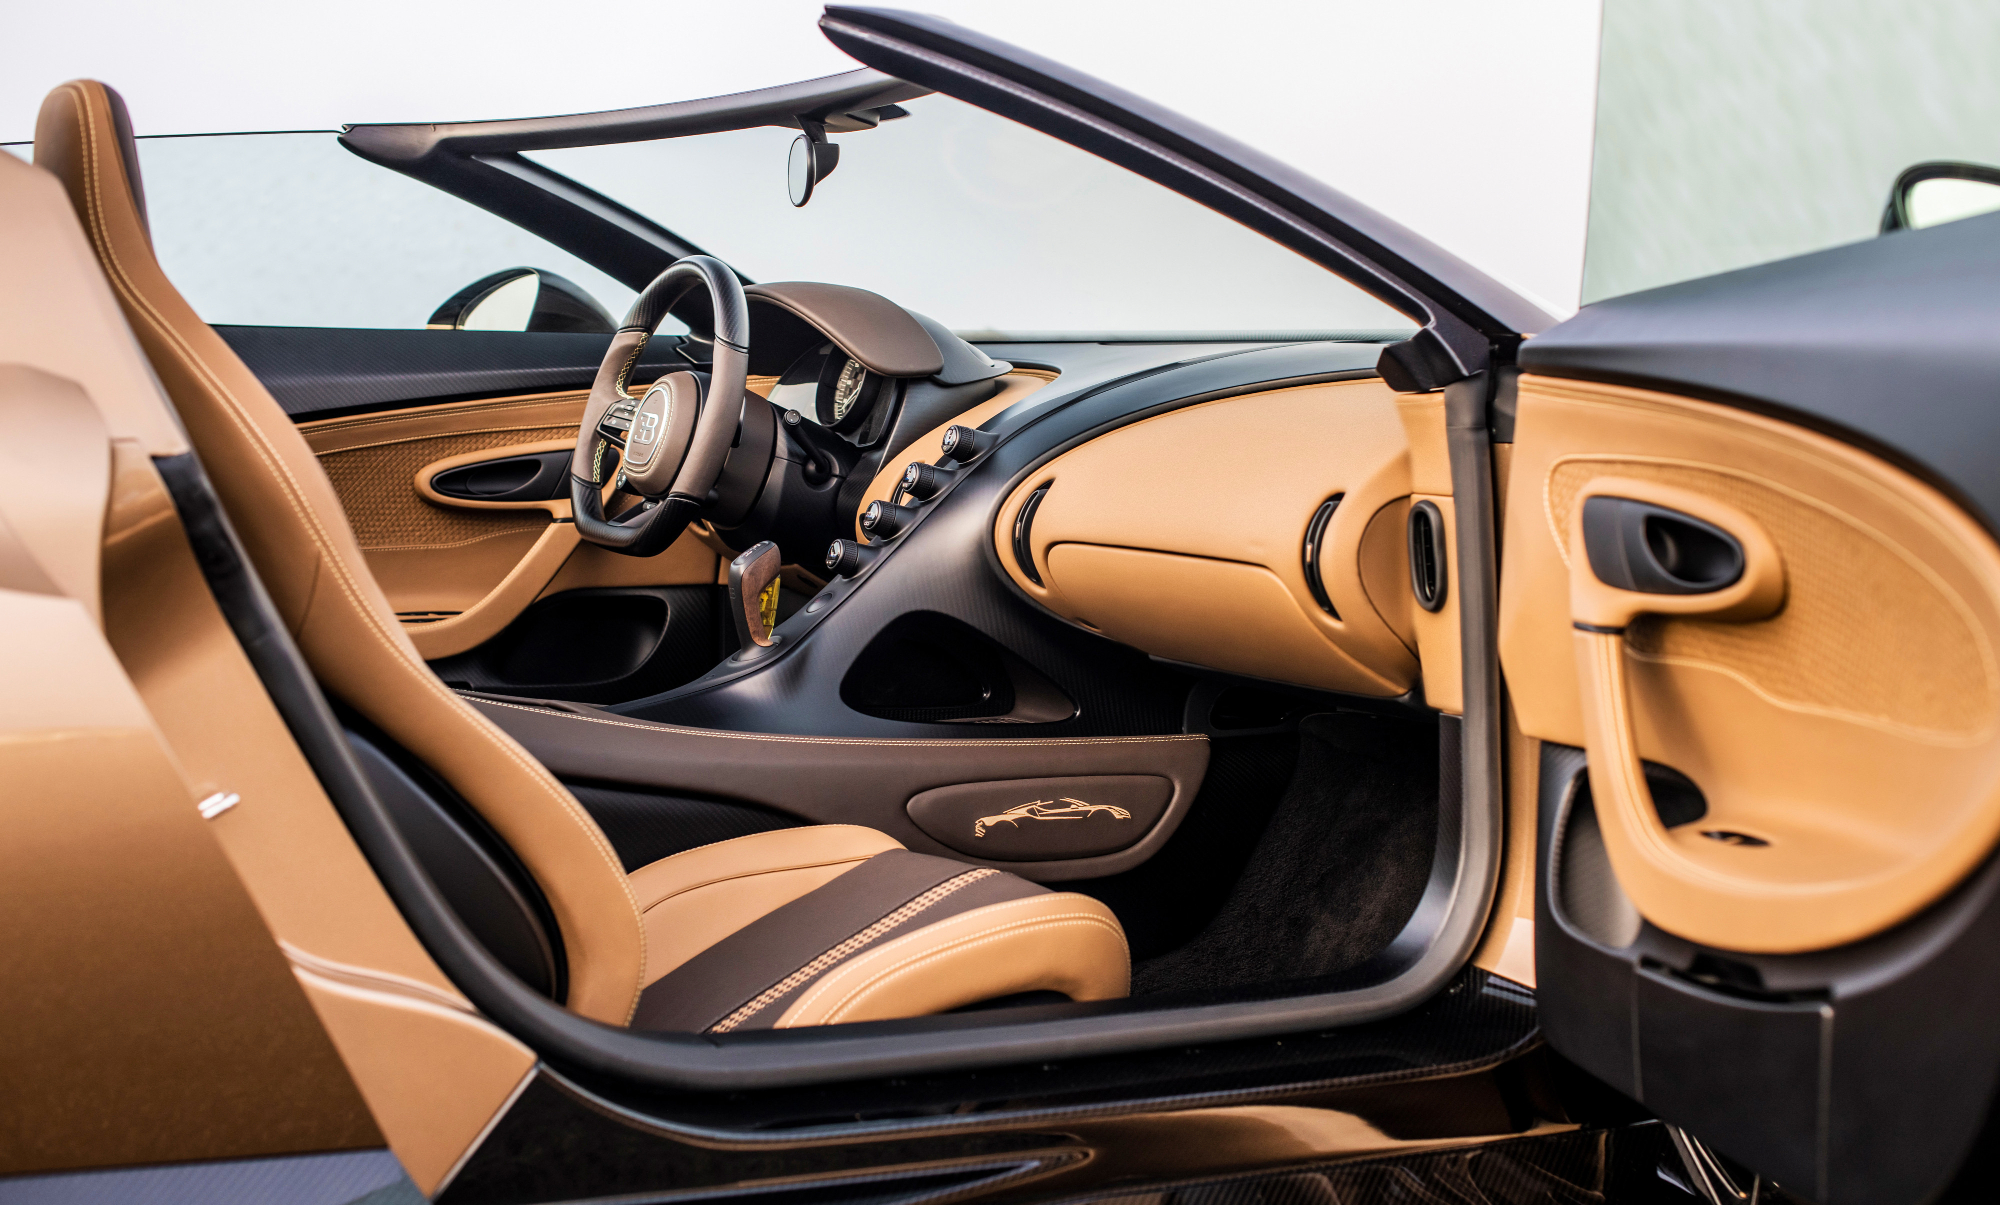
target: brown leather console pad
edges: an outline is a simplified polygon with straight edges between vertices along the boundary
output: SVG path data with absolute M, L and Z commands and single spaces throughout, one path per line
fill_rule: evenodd
M 1209 757 L 1208 739 L 1199 735 L 1042 739 L 873 739 L 762 734 L 686 728 L 608 714 L 592 715 L 550 707 L 472 697 L 472 704 L 560 777 L 634 785 L 759 803 L 814 822 L 862 825 L 887 833 L 911 850 L 994 866 L 1036 881 L 1058 881 L 1099 877 L 1135 867 L 1156 853 L 1183 820 L 1202 782 Z M 911 821 L 905 806 L 912 797 L 934 788 L 966 783 L 1067 776 L 1153 774 L 1172 782 L 1172 794 L 1158 823 L 1141 840 L 1116 853 L 1063 860 L 983 862 L 937 843 Z

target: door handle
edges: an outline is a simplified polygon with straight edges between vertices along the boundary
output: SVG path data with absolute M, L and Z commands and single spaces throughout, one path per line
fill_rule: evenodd
M 1746 622 L 1773 615 L 1784 602 L 1785 580 L 1781 555 L 1761 524 L 1738 508 L 1696 492 L 1652 481 L 1604 476 L 1588 483 L 1579 494 L 1568 532 L 1571 610 L 1590 782 L 1614 871 L 1641 913 L 1664 928 L 1698 940 L 1716 935 L 1715 921 L 1689 894 L 1690 883 L 1713 879 L 1717 872 L 1694 861 L 1669 838 L 1647 786 L 1633 727 L 1624 648 L 1626 628 L 1641 615 L 1652 614 Z

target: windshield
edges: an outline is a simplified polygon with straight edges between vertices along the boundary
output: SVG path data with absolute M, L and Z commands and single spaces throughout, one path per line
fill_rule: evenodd
M 535 152 L 527 156 L 633 208 L 758 281 L 817 280 L 866 288 L 972 336 L 1202 334 L 1399 336 L 1412 321 L 1295 253 L 1171 191 L 1055 139 L 950 98 L 931 96 L 907 103 L 910 115 L 862 133 L 835 135 L 840 161 L 803 209 L 792 207 L 786 190 L 786 166 L 794 129 L 762 128 L 640 143 Z

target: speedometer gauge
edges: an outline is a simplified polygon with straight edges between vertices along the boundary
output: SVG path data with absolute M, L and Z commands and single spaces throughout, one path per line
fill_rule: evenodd
M 883 387 L 883 379 L 856 360 L 843 354 L 837 348 L 828 356 L 819 376 L 816 417 L 820 423 L 844 434 L 851 440 L 868 422 Z
M 849 359 L 842 368 L 836 381 L 832 403 L 834 425 L 845 424 L 860 398 L 867 374 L 865 369 L 856 361 Z

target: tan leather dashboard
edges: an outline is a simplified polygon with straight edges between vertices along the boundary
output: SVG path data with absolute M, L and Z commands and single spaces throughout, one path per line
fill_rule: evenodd
M 1262 679 L 1375 696 L 1396 697 L 1416 686 L 1426 627 L 1438 627 L 1455 672 L 1456 627 L 1419 622 L 1411 590 L 1404 532 L 1413 486 L 1411 434 L 1425 435 L 1435 399 L 1420 399 L 1407 415 L 1384 383 L 1372 379 L 1293 387 L 1192 405 L 1119 428 L 1062 453 L 1024 478 L 1001 506 L 993 533 L 1000 562 L 1022 591 L 1051 610 L 1095 631 L 1158 656 Z M 1318 545 L 1319 575 L 1333 614 L 1314 598 L 1302 554 L 1317 510 L 1339 497 Z M 1024 504 L 1046 485 L 1026 534 L 1037 583 L 1015 557 L 1016 523 Z M 1427 447 L 1416 464 L 1442 463 L 1442 422 L 1434 458 Z M 1448 496 L 1449 476 L 1425 484 Z M 1449 704 L 1459 697 L 1455 677 L 1449 684 Z

